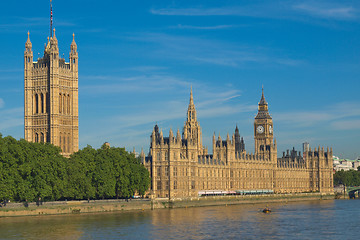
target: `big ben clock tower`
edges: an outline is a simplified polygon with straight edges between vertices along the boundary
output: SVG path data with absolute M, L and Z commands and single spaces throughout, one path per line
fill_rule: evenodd
M 258 112 L 256 118 L 255 116 L 254 125 L 255 151 L 255 154 L 260 155 L 271 160 L 276 159 L 277 155 L 276 144 L 274 141 L 273 122 L 271 117 L 268 111 L 268 104 L 265 99 L 263 88 L 262 93 L 261 99 L 258 105 Z

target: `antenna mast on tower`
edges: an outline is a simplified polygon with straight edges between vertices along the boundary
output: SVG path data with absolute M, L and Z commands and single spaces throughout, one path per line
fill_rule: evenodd
M 52 36 L 52 29 L 53 19 L 52 4 L 52 0 L 50 0 L 50 39 Z

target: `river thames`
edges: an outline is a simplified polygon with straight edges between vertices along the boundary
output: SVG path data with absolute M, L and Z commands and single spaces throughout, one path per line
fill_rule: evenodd
M 324 200 L 322 201 L 310 201 L 287 203 L 277 203 L 268 205 L 273 210 L 269 215 L 261 212 L 265 204 L 251 204 L 224 206 L 174 209 L 163 209 L 132 212 L 122 212 L 87 214 L 60 215 L 54 216 L 21 217 L 0 218 L 0 239 L 7 239 L 359 239 L 359 232 L 360 200 Z

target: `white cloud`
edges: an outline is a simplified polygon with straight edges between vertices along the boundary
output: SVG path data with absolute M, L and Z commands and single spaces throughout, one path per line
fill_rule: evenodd
M 328 19 L 335 19 L 350 20 L 355 19 L 357 18 L 356 11 L 353 7 L 349 6 L 328 6 L 324 4 L 323 5 L 315 4 L 308 4 L 304 4 L 294 5 L 294 9 L 310 15 L 316 17 Z
M 353 120 L 348 120 L 336 121 L 332 123 L 331 124 L 332 127 L 337 130 L 357 130 L 357 132 L 360 128 L 360 119 L 355 119 Z

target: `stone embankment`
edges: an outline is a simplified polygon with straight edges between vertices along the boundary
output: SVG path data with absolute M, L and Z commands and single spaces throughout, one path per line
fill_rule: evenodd
M 99 212 L 109 212 L 113 211 L 134 210 L 140 210 L 151 209 L 151 201 L 148 199 L 133 199 L 131 200 L 118 199 L 114 200 L 102 200 L 67 201 L 45 202 L 38 204 L 34 202 L 30 203 L 9 203 L 4 207 L 0 208 L 0 217 L 17 216 L 30 216 L 45 215 L 68 214 L 88 213 Z
M 230 196 L 218 196 L 198 197 L 183 199 L 156 199 L 152 200 L 148 199 L 133 199 L 129 200 L 119 199 L 107 200 L 73 201 L 42 202 L 42 204 L 32 203 L 9 203 L 4 207 L 0 207 L 0 217 L 21 216 L 56 215 L 57 214 L 74 214 L 85 213 L 104 212 L 125 211 L 134 210 L 139 211 L 169 208 L 185 208 L 190 207 L 213 206 L 240 204 L 264 203 L 268 204 L 278 202 L 287 202 L 313 200 L 325 200 L 334 199 L 334 195 L 325 195 L 317 193 L 302 193 L 300 194 L 279 194 L 240 196 L 242 195 Z

